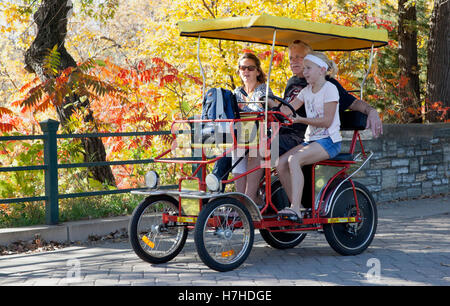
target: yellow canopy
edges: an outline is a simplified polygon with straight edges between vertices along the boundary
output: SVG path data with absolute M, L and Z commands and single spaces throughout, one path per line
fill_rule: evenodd
M 376 47 L 380 47 L 386 45 L 388 41 L 388 35 L 386 30 L 360 28 L 343 26 L 331 24 L 325 24 L 274 16 L 264 14 L 259 16 L 222 18 L 194 21 L 182 21 L 178 23 L 181 36 L 187 36 L 207 38 L 249 42 L 265 44 L 272 44 L 274 30 L 277 31 L 275 44 L 278 46 L 287 46 L 294 40 L 301 40 L 309 44 L 314 50 L 321 51 L 347 51 L 371 48 L 372 44 Z

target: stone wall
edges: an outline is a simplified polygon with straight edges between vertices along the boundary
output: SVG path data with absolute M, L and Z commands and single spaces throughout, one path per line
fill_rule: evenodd
M 367 130 L 361 133 L 365 150 L 373 151 L 374 155 L 362 170 L 354 175 L 354 179 L 367 186 L 377 202 L 381 202 L 441 194 L 449 195 L 450 189 L 449 181 L 450 177 L 450 123 L 438 123 L 434 124 L 409 124 L 405 125 L 387 124 L 383 126 L 383 135 L 376 139 L 372 138 L 371 132 Z M 344 140 L 342 153 L 348 149 L 350 141 Z M 351 138 L 351 132 L 343 132 L 344 139 Z M 355 151 L 359 150 L 358 143 Z

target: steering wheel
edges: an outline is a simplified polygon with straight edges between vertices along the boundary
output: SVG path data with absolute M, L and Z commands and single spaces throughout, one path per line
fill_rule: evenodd
M 281 106 L 284 105 L 288 107 L 291 111 L 294 117 L 298 116 L 294 108 L 287 102 L 283 99 L 279 97 L 272 95 L 268 95 L 269 99 L 275 100 L 280 102 L 281 103 L 277 106 L 272 108 L 271 110 L 274 111 L 280 111 Z M 274 114 L 274 115 L 277 119 L 280 122 L 285 123 L 289 122 L 291 123 L 293 122 L 289 119 L 288 119 L 286 115 Z M 260 98 L 260 102 L 261 101 L 265 100 L 265 96 L 263 96 Z
M 294 108 L 287 102 L 283 99 L 279 97 L 273 95 L 269 95 L 268 98 L 270 99 L 279 101 L 281 104 L 273 108 L 273 110 L 278 111 L 280 111 L 281 105 L 284 105 L 288 107 L 291 111 L 293 115 L 294 118 L 295 116 L 296 118 L 297 114 Z M 264 101 L 265 100 L 265 96 L 262 96 L 260 99 L 260 101 Z

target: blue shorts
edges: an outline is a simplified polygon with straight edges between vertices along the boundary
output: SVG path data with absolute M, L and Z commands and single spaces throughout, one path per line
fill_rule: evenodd
M 341 142 L 338 142 L 334 143 L 330 137 L 326 137 L 328 138 L 324 138 L 307 142 L 303 142 L 301 145 L 306 146 L 314 142 L 318 143 L 326 150 L 329 155 L 329 159 L 333 158 L 339 154 L 341 150 Z

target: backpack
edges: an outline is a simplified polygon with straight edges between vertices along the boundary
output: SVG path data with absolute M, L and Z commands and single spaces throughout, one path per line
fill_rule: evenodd
M 202 104 L 202 110 L 201 119 L 207 119 L 211 120 L 218 119 L 236 119 L 240 118 L 236 97 L 232 91 L 221 88 L 212 88 L 207 91 Z M 208 142 L 213 143 L 225 143 L 227 138 L 228 140 L 232 137 L 225 135 L 230 133 L 230 122 L 208 122 L 202 124 L 201 129 L 202 140 L 203 144 L 208 138 Z M 214 140 L 210 139 L 214 137 Z

